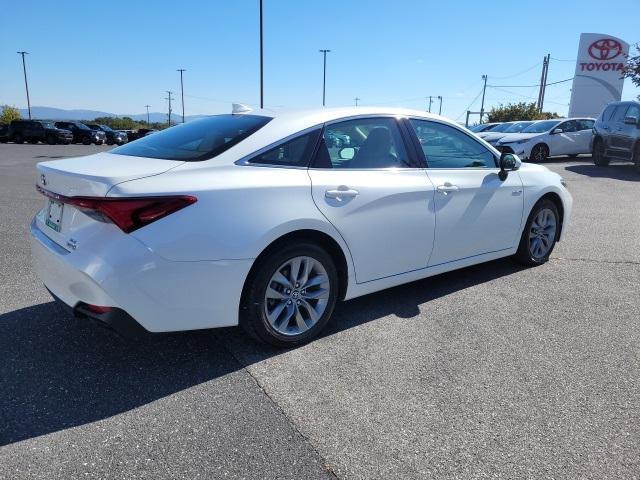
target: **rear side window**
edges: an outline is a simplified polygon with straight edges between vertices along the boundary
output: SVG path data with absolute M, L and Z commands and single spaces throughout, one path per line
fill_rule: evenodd
M 411 123 L 414 128 L 426 158 L 429 168 L 496 168 L 495 156 L 480 143 L 470 136 L 457 129 L 441 123 L 423 120 L 411 119 Z
M 272 118 L 255 115 L 237 115 L 228 114 L 213 116 L 169 128 L 111 150 L 110 153 L 160 159 L 188 161 L 200 161 L 212 158 L 222 153 L 248 137 L 268 123 Z
M 606 107 L 604 111 L 602 112 L 601 117 L 601 121 L 605 122 L 606 121 L 610 120 L 612 114 L 615 108 L 615 106 L 611 105 L 607 107 Z
M 318 139 L 322 130 L 316 129 L 315 131 L 301 135 L 285 142 L 254 157 L 249 160 L 249 164 L 275 165 L 282 166 L 308 166 L 310 159 L 313 154 Z
M 611 118 L 611 121 L 616 122 L 621 122 L 624 120 L 624 116 L 627 108 L 627 105 L 618 105 L 615 109 Z
M 632 117 L 636 118 L 636 121 L 640 116 L 640 107 L 639 107 L 634 104 L 630 105 L 625 115 L 625 117 Z

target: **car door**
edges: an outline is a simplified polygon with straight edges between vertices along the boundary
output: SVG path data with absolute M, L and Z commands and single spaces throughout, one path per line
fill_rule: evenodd
M 315 204 L 330 223 L 334 225 L 347 244 L 354 264 L 356 282 L 361 283 L 426 268 L 433 246 L 435 227 L 435 214 L 432 205 L 434 198 L 434 188 L 427 176 L 423 165 L 418 162 L 413 145 L 404 143 L 406 132 L 394 117 L 363 117 L 333 122 L 325 126 L 316 157 L 308 171 L 312 184 L 312 193 Z M 342 139 L 338 148 L 334 138 Z
M 427 173 L 436 189 L 432 206 L 436 216 L 436 234 L 429 267 L 479 255 L 510 249 L 518 244 L 523 211 L 523 186 L 518 172 L 511 172 L 503 182 L 499 177 L 498 158 L 472 136 L 461 129 L 433 120 L 411 119 L 411 123 L 424 153 L 427 164 Z
M 618 157 L 626 158 L 628 154 L 624 147 L 624 120 L 625 114 L 628 108 L 628 104 L 620 104 L 615 109 L 610 120 L 607 124 L 610 128 L 609 135 L 608 154 Z
M 640 108 L 634 104 L 630 104 L 624 115 L 623 121 L 620 126 L 618 132 L 620 149 L 624 151 L 625 155 L 630 158 L 633 154 L 634 142 L 636 134 L 638 118 L 640 118 Z M 633 124 L 625 123 L 624 121 L 627 117 L 631 117 L 635 119 L 635 123 Z
M 578 128 L 578 132 L 576 144 L 576 150 L 569 153 L 576 154 L 583 154 L 590 153 L 591 146 L 593 134 L 593 129 L 595 121 L 591 119 L 578 119 L 577 122 Z
M 559 124 L 551 130 L 548 139 L 551 156 L 572 154 L 577 152 L 579 148 L 577 144 L 579 141 L 579 137 L 578 124 L 576 120 L 569 120 Z

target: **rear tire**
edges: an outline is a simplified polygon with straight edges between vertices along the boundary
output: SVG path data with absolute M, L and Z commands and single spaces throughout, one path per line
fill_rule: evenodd
M 23 144 L 24 142 L 24 138 L 22 134 L 18 133 L 14 134 L 12 139 L 14 143 L 19 144 Z
M 606 151 L 604 143 L 602 140 L 597 140 L 594 144 L 592 155 L 593 160 L 595 165 L 600 166 L 609 166 L 610 159 L 606 155 Z
M 327 324 L 333 312 L 338 295 L 339 285 L 336 267 L 330 255 L 316 244 L 308 242 L 302 242 L 273 251 L 257 262 L 246 281 L 240 305 L 240 325 L 253 339 L 279 347 L 294 347 L 308 342 L 317 336 Z
M 556 204 L 552 201 L 548 199 L 541 199 L 533 207 L 526 223 L 515 258 L 518 261 L 526 265 L 535 266 L 540 265 L 547 262 L 554 248 L 557 241 L 560 228 L 560 218 Z
M 543 143 L 535 145 L 532 149 L 529 158 L 530 161 L 541 162 L 545 161 L 549 155 L 549 149 L 547 145 Z
M 47 144 L 50 145 L 54 145 L 58 142 L 57 141 L 56 137 L 52 135 L 48 135 L 46 139 Z

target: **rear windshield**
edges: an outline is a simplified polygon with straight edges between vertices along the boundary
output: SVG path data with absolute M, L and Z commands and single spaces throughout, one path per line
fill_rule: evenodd
M 268 123 L 272 118 L 262 116 L 225 114 L 212 116 L 169 128 L 111 150 L 110 153 L 132 156 L 171 160 L 192 161 L 200 161 L 212 158 L 222 153 L 254 133 Z

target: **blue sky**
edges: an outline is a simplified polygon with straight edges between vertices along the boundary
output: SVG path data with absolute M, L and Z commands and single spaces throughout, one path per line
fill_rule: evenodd
M 411 0 L 329 0 L 321 1 L 265 0 L 265 105 L 276 107 L 308 107 L 322 104 L 322 56 L 317 49 L 328 47 L 327 106 L 352 105 L 355 96 L 364 105 L 394 105 L 425 109 L 428 95 L 443 95 L 443 115 L 462 120 L 468 106 L 479 110 L 478 94 L 482 85 L 481 75 L 486 73 L 493 85 L 526 85 L 538 83 L 543 55 L 550 53 L 553 59 L 547 79 L 551 82 L 572 77 L 580 32 L 597 32 L 615 35 L 631 43 L 640 42 L 640 0 L 618 0 L 606 4 L 600 0 L 566 1 L 453 0 L 436 2 Z M 231 101 L 258 104 L 258 0 L 79 2 L 70 0 L 45 2 L 32 0 L 4 2 L 0 38 L 0 103 L 26 107 L 19 50 L 30 51 L 27 60 L 32 105 L 100 110 L 117 113 L 143 113 L 145 103 L 154 111 L 166 111 L 165 90 L 173 90 L 179 99 L 179 68 L 185 68 L 186 115 L 228 112 Z M 537 98 L 537 88 L 488 88 L 485 106 Z M 547 88 L 545 109 L 566 114 L 571 82 Z M 622 98 L 634 98 L 640 91 L 627 81 Z

